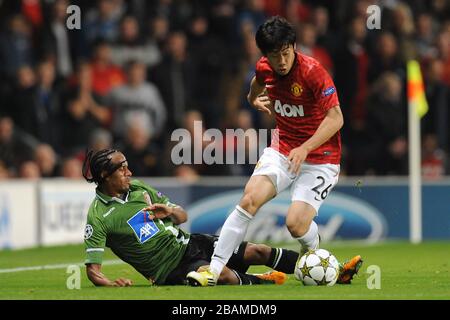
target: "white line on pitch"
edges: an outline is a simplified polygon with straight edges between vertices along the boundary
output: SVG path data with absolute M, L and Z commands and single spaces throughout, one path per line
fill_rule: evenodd
M 46 270 L 59 269 L 63 269 L 68 267 L 69 266 L 73 265 L 84 266 L 84 263 L 68 263 L 64 264 L 58 264 L 48 265 L 38 266 L 20 267 L 5 269 L 0 269 L 0 273 L 10 273 L 26 271 Z M 102 261 L 102 265 L 111 265 L 124 264 L 124 262 L 116 259 L 117 260 L 107 260 L 103 262 Z

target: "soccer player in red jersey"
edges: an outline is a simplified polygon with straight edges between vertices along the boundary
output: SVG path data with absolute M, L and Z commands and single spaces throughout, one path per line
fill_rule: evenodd
M 207 285 L 214 285 L 232 253 L 244 238 L 250 222 L 261 206 L 289 187 L 291 188 L 291 203 L 286 218 L 286 225 L 293 238 L 297 239 L 301 245 L 301 255 L 308 250 L 319 248 L 318 226 L 313 220 L 326 197 L 337 183 L 340 169 L 341 144 L 339 131 L 343 125 L 343 118 L 335 86 L 330 76 L 316 60 L 295 51 L 296 33 L 291 24 L 281 17 L 272 17 L 260 26 L 256 34 L 256 42 L 263 55 L 256 65 L 256 73 L 251 82 L 248 101 L 256 109 L 269 114 L 275 111 L 277 125 L 272 138 L 271 146 L 265 149 L 255 168 L 253 175 L 248 181 L 239 204 L 229 216 L 223 225 L 219 239 L 214 251 L 209 269 L 201 272 L 188 274 L 188 278 L 208 278 Z M 352 274 L 356 273 L 361 263 L 359 255 L 343 266 L 351 269 Z

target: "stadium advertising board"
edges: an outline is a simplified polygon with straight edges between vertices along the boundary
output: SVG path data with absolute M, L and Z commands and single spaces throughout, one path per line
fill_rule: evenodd
M 339 238 L 346 239 L 364 239 L 369 242 L 376 242 L 383 239 L 387 232 L 387 225 L 382 213 L 366 202 L 359 199 L 339 192 L 332 193 L 321 207 L 320 213 L 315 219 L 319 227 L 320 233 L 323 240 L 330 240 Z M 191 232 L 219 234 L 220 229 L 229 213 L 242 196 L 242 190 L 219 193 L 196 202 L 187 208 L 190 219 L 187 225 Z M 271 241 L 276 242 L 291 241 L 291 236 L 285 226 L 285 217 L 291 202 L 289 192 L 285 192 L 262 207 L 249 226 L 246 239 L 258 242 Z
M 40 211 L 41 245 L 51 245 L 77 243 L 83 242 L 83 236 L 85 228 L 88 209 L 90 204 L 94 197 L 94 186 L 86 183 L 82 181 L 78 182 L 61 180 L 61 181 L 43 181 L 40 188 Z
M 0 184 L 0 249 L 18 249 L 36 246 L 38 244 L 37 229 L 36 227 L 38 218 L 37 209 L 37 198 L 35 185 L 27 182 L 10 181 L 6 184 Z
M 320 209 L 316 221 L 319 226 L 322 239 L 327 240 L 352 239 L 360 239 L 370 242 L 375 242 L 384 238 L 395 239 L 409 239 L 409 197 L 407 180 L 375 179 L 364 181 L 360 184 L 349 179 L 340 182 L 329 195 Z M 186 207 L 189 213 L 190 220 L 186 225 L 191 232 L 210 232 L 217 233 L 228 215 L 241 198 L 243 188 L 231 184 L 227 186 L 199 185 L 192 189 L 190 205 Z M 443 181 L 438 183 L 424 183 L 422 190 L 423 201 L 422 226 L 424 239 L 450 239 L 450 201 L 447 197 L 450 193 L 450 183 Z M 255 240 L 281 240 L 290 239 L 288 231 L 284 226 L 285 215 L 290 202 L 290 196 L 288 190 L 262 207 L 250 225 L 247 234 L 247 239 Z

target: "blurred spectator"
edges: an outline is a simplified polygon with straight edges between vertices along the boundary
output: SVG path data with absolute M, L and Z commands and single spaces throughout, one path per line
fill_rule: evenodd
M 330 74 L 332 77 L 333 73 L 333 63 L 331 58 L 326 49 L 317 45 L 316 44 L 317 33 L 315 28 L 312 24 L 306 23 L 298 26 L 297 50 L 305 54 L 314 58 L 320 62 Z
M 19 178 L 30 179 L 37 179 L 41 178 L 40 169 L 36 162 L 32 161 L 26 161 L 21 164 L 19 171 Z
M 101 105 L 102 98 L 96 94 L 93 90 L 93 75 L 91 65 L 84 62 L 79 64 L 77 72 L 75 76 L 73 85 L 69 89 L 69 93 L 81 100 L 89 104 L 89 110 L 93 117 L 103 126 L 109 126 L 111 121 L 111 110 L 105 106 Z
M 156 0 L 151 2 L 149 15 L 153 17 L 157 16 L 166 18 L 170 23 L 173 30 L 181 30 L 186 26 L 190 16 L 193 14 L 195 5 L 192 1 L 182 0 Z
M 20 67 L 24 65 L 33 65 L 35 58 L 35 51 L 32 45 L 32 31 L 27 21 L 20 15 L 14 15 L 9 18 L 7 28 L 0 35 L 0 79 L 8 80 L 13 79 Z
M 444 151 L 438 147 L 438 142 L 436 136 L 432 134 L 428 134 L 424 136 L 422 146 L 422 175 L 425 180 L 435 180 L 443 178 L 445 174 L 446 163 L 447 159 Z
M 35 94 L 36 76 L 34 70 L 29 66 L 21 66 L 18 70 L 12 89 L 6 97 L 5 112 L 7 115 L 11 116 L 15 124 L 19 127 L 24 128 L 26 119 L 27 119 L 29 111 L 28 106 L 33 104 L 35 100 Z
M 35 28 L 40 28 L 44 20 L 43 9 L 40 1 L 27 0 L 23 0 L 21 4 L 21 10 L 24 16 Z
M 60 135 L 61 129 L 59 120 L 61 115 L 61 97 L 59 88 L 54 86 L 56 77 L 54 63 L 47 61 L 43 61 L 37 65 L 37 89 L 36 93 L 37 101 L 31 113 L 34 117 L 34 122 L 31 127 L 26 128 L 27 131 L 31 133 L 41 141 L 48 143 L 55 149 L 59 149 L 60 145 Z
M 376 50 L 375 54 L 372 58 L 369 70 L 369 82 L 372 83 L 379 78 L 382 73 L 389 71 L 397 73 L 400 77 L 405 78 L 405 63 L 402 62 L 399 55 L 397 42 L 395 38 L 390 32 L 385 32 L 380 34 L 376 41 L 377 41 Z
M 82 163 L 79 159 L 75 158 L 67 158 L 62 161 L 61 170 L 60 176 L 70 179 L 81 179 L 83 178 L 82 173 Z
M 162 152 L 158 146 L 152 142 L 150 129 L 150 125 L 144 117 L 135 116 L 129 119 L 126 123 L 124 140 L 119 143 L 118 149 L 127 154 L 127 160 L 132 164 L 131 169 L 134 176 L 142 177 L 147 176 L 159 176 L 164 175 L 163 165 L 165 160 L 162 156 Z
M 437 59 L 433 59 L 429 63 L 427 72 L 425 74 L 425 85 L 426 97 L 429 107 L 429 111 L 422 120 L 423 130 L 423 134 L 431 133 L 436 135 L 439 147 L 447 152 L 450 151 L 449 140 L 450 142 L 450 131 L 448 128 L 450 112 L 449 113 L 450 96 L 449 98 L 450 91 L 449 87 L 442 81 L 444 69 L 442 61 Z
M 189 183 L 193 183 L 200 179 L 200 175 L 199 174 L 192 166 L 188 165 L 180 165 L 175 168 L 174 172 L 174 176 L 181 180 Z
M 255 37 L 245 37 L 244 40 L 239 67 L 236 73 L 228 71 L 224 77 L 223 84 L 226 93 L 224 99 L 226 107 L 226 118 L 225 125 L 233 127 L 236 125 L 236 116 L 241 112 L 239 111 L 243 108 L 250 112 L 251 116 L 251 121 L 255 128 L 272 129 L 275 125 L 275 121 L 273 117 L 261 112 L 250 106 L 247 100 L 247 96 L 251 81 L 255 74 L 255 67 L 257 62 L 261 57 L 261 53 L 256 44 Z
M 238 15 L 237 19 L 237 23 L 238 27 L 237 34 L 242 38 L 254 35 L 258 27 L 263 24 L 266 19 L 265 12 L 264 13 L 265 5 L 264 0 L 244 0 L 244 7 Z
M 195 85 L 196 81 L 203 81 L 198 76 L 194 70 L 194 66 L 192 60 L 188 59 L 186 37 L 183 32 L 172 32 L 167 40 L 166 49 L 163 59 L 150 74 L 150 79 L 155 83 L 162 95 L 169 116 L 168 121 L 168 125 L 169 129 L 182 126 L 185 113 L 188 109 L 189 105 L 192 100 L 192 89 Z
M 285 9 L 285 13 L 286 19 L 290 22 L 295 26 L 297 26 L 304 22 L 308 21 L 310 17 L 311 13 L 311 9 L 309 5 L 303 1 L 301 0 L 286 0 Z
M 315 29 L 316 33 L 317 45 L 318 45 L 326 49 L 332 55 L 337 45 L 336 33 L 334 35 L 334 31 L 329 29 L 329 14 L 328 10 L 324 7 L 318 6 L 320 7 L 315 7 L 312 11 L 311 18 L 311 22 Z
M 88 141 L 90 134 L 99 126 L 99 122 L 95 118 L 90 111 L 90 102 L 75 98 L 68 101 L 68 103 L 65 118 L 62 119 L 65 130 L 64 130 L 62 139 L 63 141 L 62 154 L 66 155 L 76 153 L 84 149 Z
M 81 29 L 85 31 L 84 32 L 87 43 L 91 45 L 99 39 L 103 39 L 112 42 L 117 40 L 119 35 L 119 28 L 120 20 L 124 12 L 124 5 L 122 0 L 97 0 L 97 6 L 89 11 L 86 15 L 85 22 Z
M 423 60 L 427 60 L 435 56 L 436 56 L 436 49 L 434 46 L 434 40 L 436 36 L 435 31 L 435 27 L 433 24 L 433 20 L 430 14 L 426 13 L 420 13 L 417 19 L 417 32 L 415 35 L 415 45 L 419 59 Z
M 76 33 L 70 32 L 66 25 L 67 14 L 66 12 L 67 8 L 70 4 L 69 0 L 57 0 L 53 2 L 51 9 L 51 17 L 49 21 L 47 21 L 44 27 L 41 31 L 39 42 L 40 44 L 40 57 L 46 59 L 50 58 L 55 61 L 57 76 L 63 78 L 67 77 L 72 74 L 74 60 L 79 52 L 75 50 L 75 46 L 78 45 L 76 38 L 75 40 Z
M 93 132 L 91 133 L 89 141 L 88 149 L 93 149 L 91 150 L 98 151 L 104 149 L 108 149 L 112 148 L 113 137 L 112 136 L 110 132 L 104 129 L 98 128 Z
M 406 4 L 400 1 L 393 10 L 392 23 L 393 21 L 393 28 L 392 30 L 397 42 L 400 61 L 404 63 L 408 60 L 417 58 L 417 51 L 414 45 L 414 40 L 413 40 L 415 29 L 414 21 L 410 7 Z
M 35 148 L 34 153 L 34 160 L 39 167 L 40 171 L 42 177 L 53 177 L 57 176 L 59 171 L 58 168 L 58 162 L 57 155 L 54 150 L 50 145 L 46 144 L 40 144 Z
M 236 137 L 227 135 L 226 137 L 224 154 L 233 154 L 234 163 L 228 166 L 231 174 L 237 176 L 243 175 L 244 176 L 250 176 L 253 172 L 256 162 L 259 157 L 258 150 L 259 147 L 263 148 L 269 146 L 259 146 L 262 141 L 258 141 L 258 133 L 254 128 L 251 113 L 245 109 L 241 109 L 235 116 L 235 124 L 234 126 L 235 130 L 243 130 L 245 134 L 245 141 L 239 141 Z M 238 157 L 240 152 L 244 152 L 245 159 L 245 163 L 238 163 Z
M 221 111 L 224 108 L 220 90 L 218 90 L 218 85 L 223 77 L 226 67 L 226 47 L 217 36 L 211 34 L 209 30 L 209 23 L 206 17 L 201 15 L 195 15 L 190 22 L 188 37 L 188 56 L 196 71 L 196 75 L 200 80 L 194 82 L 192 86 L 192 97 L 195 102 L 196 109 L 200 110 L 208 121 L 207 127 L 219 127 L 222 119 Z
M 220 38 L 222 42 L 227 44 L 232 50 L 239 43 L 235 40 L 238 38 L 236 32 L 236 17 L 238 13 L 232 0 L 219 0 L 211 3 L 210 14 L 209 18 L 211 31 Z
M 155 41 L 161 51 L 163 49 L 165 41 L 167 38 L 169 34 L 170 30 L 170 24 L 168 18 L 162 15 L 159 15 L 152 18 L 149 23 L 151 25 L 149 26 L 150 32 L 150 37 Z
M 368 110 L 367 121 L 369 133 L 375 137 L 371 140 L 376 141 L 372 147 L 375 155 L 383 157 L 383 161 L 375 161 L 375 173 L 382 175 L 405 175 L 408 169 L 407 156 L 407 142 L 406 138 L 407 134 L 407 117 L 406 100 L 402 93 L 404 90 L 399 76 L 391 72 L 386 72 L 373 84 L 373 89 L 368 102 Z
M 0 160 L 0 181 L 3 180 L 9 179 L 11 177 L 10 174 L 9 170 L 6 167 L 4 163 Z
M 85 149 L 91 135 L 98 127 L 109 125 L 111 117 L 110 109 L 98 104 L 92 91 L 92 80 L 91 69 L 88 64 L 81 64 L 79 68 L 77 76 L 78 82 L 78 86 L 68 94 L 66 105 L 61 120 L 64 130 L 62 133 L 62 154 L 67 155 L 77 153 Z
M 450 87 L 450 26 L 447 31 L 446 29 L 445 29 L 438 34 L 437 39 L 437 43 L 438 57 L 443 63 L 444 70 L 443 71 L 442 78 L 448 87 Z
M 135 61 L 131 61 L 128 66 L 127 70 L 128 74 L 128 80 L 125 85 L 118 87 L 113 90 L 108 98 L 108 103 L 113 109 L 113 132 L 119 140 L 125 136 L 126 123 L 132 119 L 139 117 L 144 118 L 149 131 L 152 136 L 156 137 L 161 134 L 166 122 L 167 116 L 167 112 L 164 103 L 156 86 L 146 80 L 146 70 L 145 65 L 140 62 Z
M 9 174 L 12 176 L 16 174 L 21 163 L 31 158 L 33 153 L 33 149 L 37 142 L 35 139 L 14 127 L 14 124 L 11 118 L 0 116 L 0 161 L 4 169 L 9 171 Z
M 169 149 L 174 152 L 182 150 L 182 154 L 176 154 L 176 156 L 181 156 L 183 160 L 186 160 L 191 163 L 183 163 L 184 166 L 190 167 L 191 171 L 195 171 L 198 175 L 215 176 L 219 176 L 228 174 L 228 169 L 225 165 L 216 163 L 208 164 L 204 160 L 204 152 L 207 147 L 210 150 L 224 150 L 224 141 L 215 139 L 217 138 L 205 129 L 203 116 L 198 110 L 191 110 L 185 113 L 183 128 L 187 130 L 188 135 L 183 137 L 180 141 L 176 143 L 176 147 L 172 144 Z M 214 157 L 215 153 L 207 152 L 207 156 L 211 155 Z M 177 168 L 173 168 L 173 172 L 177 173 Z M 187 154 L 183 153 L 188 150 Z
M 448 21 L 450 14 L 450 4 L 448 0 L 432 0 L 429 4 L 430 8 L 430 12 L 432 13 L 435 20 L 439 22 L 443 22 L 446 20 Z
M 111 54 L 111 58 L 113 63 L 122 67 L 124 67 L 126 63 L 132 60 L 137 60 L 143 62 L 147 67 L 151 67 L 157 64 L 161 58 L 161 53 L 156 43 L 151 39 L 144 40 L 144 38 L 140 33 L 140 28 L 137 19 L 131 16 L 126 16 L 122 21 L 120 31 L 119 41 L 112 45 Z
M 343 44 L 337 52 L 335 58 L 338 62 L 335 66 L 335 82 L 339 95 L 340 104 L 344 115 L 343 139 L 351 138 L 351 132 L 354 120 L 363 120 L 366 113 L 366 109 L 365 105 L 368 92 L 368 83 L 367 79 L 368 75 L 369 57 L 364 46 L 366 37 L 366 30 L 365 19 L 359 18 L 355 18 L 348 24 L 347 31 L 343 36 Z
M 19 75 L 19 86 L 12 98 L 14 108 L 15 120 L 18 126 L 28 133 L 32 135 L 40 141 L 50 144 L 54 149 L 59 150 L 61 133 L 60 121 L 61 113 L 61 97 L 59 89 L 54 86 L 55 74 L 55 66 L 49 61 L 44 61 L 39 63 L 36 73 L 37 77 L 37 82 L 35 86 L 30 86 L 34 83 L 33 76 L 28 68 L 22 69 Z
M 106 42 L 100 40 L 96 43 L 93 60 L 91 63 L 92 77 L 92 88 L 94 93 L 100 97 L 104 97 L 113 89 L 121 85 L 125 82 L 125 75 L 120 67 L 114 65 L 111 60 L 111 49 L 110 45 Z

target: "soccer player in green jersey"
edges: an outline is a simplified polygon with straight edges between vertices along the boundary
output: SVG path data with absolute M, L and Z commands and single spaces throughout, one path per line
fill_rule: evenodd
M 89 209 L 85 234 L 87 276 L 96 286 L 132 286 L 132 280 L 122 278 L 112 281 L 101 272 L 102 258 L 105 247 L 109 247 L 118 257 L 133 267 L 153 284 L 164 285 L 187 284 L 186 276 L 189 272 L 201 270 L 203 265 L 208 265 L 218 237 L 204 234 L 189 234 L 177 226 L 187 220 L 187 214 L 181 206 L 171 203 L 169 199 L 153 188 L 137 180 L 131 180 L 131 172 L 124 154 L 117 150 L 108 149 L 95 152 L 88 152 L 83 168 L 83 175 L 88 182 L 97 183 L 96 195 Z M 219 277 L 219 284 L 242 284 L 283 283 L 287 278 L 286 273 L 293 273 L 299 254 L 293 251 L 279 248 L 272 248 L 265 245 L 242 242 Z M 250 265 L 266 265 L 279 270 L 257 275 L 247 274 L 246 272 Z

